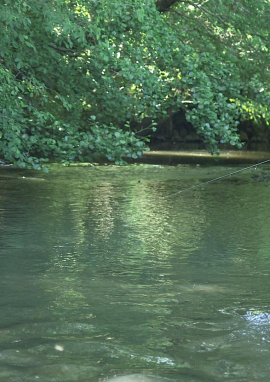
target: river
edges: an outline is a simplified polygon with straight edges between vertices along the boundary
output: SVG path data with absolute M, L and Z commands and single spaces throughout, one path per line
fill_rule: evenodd
M 270 165 L 264 165 L 209 184 L 167 197 L 170 194 L 237 170 L 241 166 L 160 166 L 152 165 L 64 167 L 53 165 L 49 174 L 8 168 L 0 168 L 0 382 L 101 382 L 117 377 L 114 381 L 154 381 L 195 382 L 236 381 L 249 382 L 270 380 L 270 181 Z

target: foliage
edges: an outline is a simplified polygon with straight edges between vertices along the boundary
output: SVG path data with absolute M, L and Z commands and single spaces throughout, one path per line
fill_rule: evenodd
M 0 153 L 6 160 L 19 166 L 41 169 L 52 156 L 65 162 L 93 160 L 95 156 L 104 155 L 110 160 L 121 162 L 125 156 L 138 157 L 146 147 L 146 142 L 129 128 L 148 118 L 155 119 L 164 117 L 168 112 L 185 108 L 188 119 L 202 136 L 211 151 L 216 152 L 218 143 L 240 144 L 237 129 L 238 120 L 249 118 L 262 118 L 269 122 L 269 21 L 270 5 L 269 1 L 241 0 L 237 2 L 229 0 L 218 1 L 210 0 L 196 3 L 191 1 L 115 0 L 111 2 L 89 0 L 45 0 L 41 2 L 29 0 L 4 0 L 0 5 L 0 15 L 3 26 L 0 30 Z
M 250 119 L 265 120 L 269 125 L 270 115 L 269 107 L 270 103 L 270 74 L 269 70 L 270 60 L 269 51 L 270 45 L 269 41 L 270 1 L 243 0 L 235 1 L 230 0 L 180 1 L 161 0 L 157 2 L 169 23 L 177 28 L 177 34 L 182 42 L 191 46 L 194 53 L 189 54 L 194 58 L 190 62 L 190 71 L 184 76 L 183 81 L 188 80 L 188 87 L 191 104 L 198 106 L 188 111 L 188 118 L 205 139 L 214 152 L 217 147 L 217 141 L 240 146 L 239 138 L 236 132 L 238 121 Z

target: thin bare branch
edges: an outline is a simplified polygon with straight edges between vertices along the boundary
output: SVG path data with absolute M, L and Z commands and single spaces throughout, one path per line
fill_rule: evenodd
M 60 52 L 66 53 L 70 56 L 72 57 L 76 57 L 80 56 L 80 53 L 74 51 L 74 50 L 67 48 L 59 47 L 53 44 L 49 44 L 48 46 Z

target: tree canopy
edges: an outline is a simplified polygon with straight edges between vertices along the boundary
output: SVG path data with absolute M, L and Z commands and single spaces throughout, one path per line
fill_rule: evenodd
M 241 147 L 237 126 L 241 120 L 253 119 L 264 120 L 268 125 L 270 118 L 270 67 L 269 46 L 270 0 L 181 0 L 112 0 L 45 0 L 41 2 L 32 0 L 4 0 L 0 5 L 1 26 L 0 31 L 1 44 L 0 51 L 0 154 L 4 159 L 21 167 L 42 168 L 51 156 L 68 163 L 76 160 L 91 161 L 97 156 L 104 155 L 110 160 L 120 163 L 124 157 L 138 158 L 146 148 L 144 139 L 140 138 L 133 126 L 148 118 L 153 121 L 167 115 L 168 111 L 185 110 L 187 118 L 203 138 L 209 150 L 216 153 L 218 145 L 224 143 Z

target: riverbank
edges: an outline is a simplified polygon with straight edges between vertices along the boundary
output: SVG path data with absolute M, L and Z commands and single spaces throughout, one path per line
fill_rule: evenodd
M 171 165 L 171 166 L 183 164 L 198 165 L 214 165 L 253 164 L 265 161 L 269 159 L 270 161 L 270 152 L 264 151 L 240 151 L 230 150 L 222 151 L 219 156 L 214 156 L 205 150 L 186 150 L 180 151 L 158 150 L 145 151 L 142 157 L 136 159 L 128 158 L 123 158 L 130 164 L 146 164 L 167 165 Z M 95 163 L 86 163 L 76 162 L 76 165 L 94 165 L 98 164 L 100 165 L 109 164 L 113 165 L 113 163 L 108 161 L 105 157 L 99 157 Z M 6 167 L 17 168 L 14 165 L 0 161 L 0 168 Z M 55 163 L 55 160 L 51 159 L 50 163 Z
M 154 151 L 144 152 L 142 157 L 135 161 L 139 163 L 160 164 L 167 165 L 190 164 L 224 165 L 229 164 L 250 164 L 263 161 L 270 159 L 270 152 L 260 151 L 235 151 L 231 150 L 223 151 L 218 157 L 212 155 L 208 152 L 204 150 L 180 151 L 174 151 L 152 150 Z

